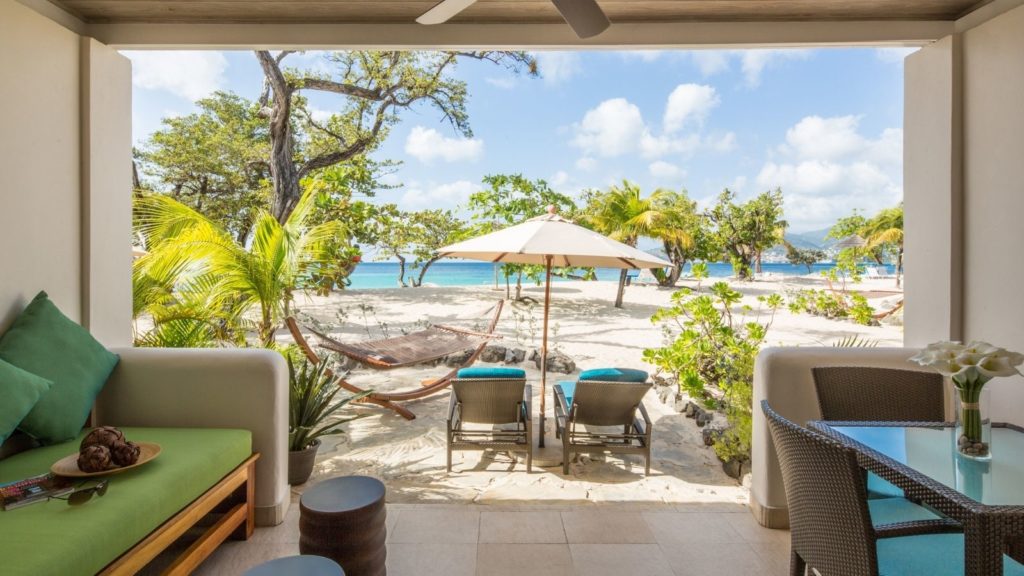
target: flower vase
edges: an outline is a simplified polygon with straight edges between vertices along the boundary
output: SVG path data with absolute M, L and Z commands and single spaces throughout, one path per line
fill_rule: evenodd
M 990 407 L 990 395 L 988 390 L 981 386 L 963 387 L 957 386 L 956 402 L 957 425 L 956 434 L 956 449 L 960 455 L 970 459 L 987 461 L 992 459 Z

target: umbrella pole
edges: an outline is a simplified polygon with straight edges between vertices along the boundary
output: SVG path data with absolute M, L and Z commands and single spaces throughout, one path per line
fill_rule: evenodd
M 545 294 L 544 303 L 543 330 L 541 354 L 541 386 L 540 419 L 539 441 L 538 446 L 542 449 L 545 445 L 545 426 L 546 392 L 547 358 L 548 346 L 548 329 L 550 298 L 550 290 L 551 274 L 552 256 L 546 256 Z

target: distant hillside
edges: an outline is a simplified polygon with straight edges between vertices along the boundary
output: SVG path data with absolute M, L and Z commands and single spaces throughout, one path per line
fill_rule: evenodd
M 836 240 L 825 238 L 831 228 L 824 229 L 799 233 L 786 233 L 786 240 L 790 243 L 798 248 L 805 249 L 815 249 L 824 250 L 829 248 L 836 243 Z

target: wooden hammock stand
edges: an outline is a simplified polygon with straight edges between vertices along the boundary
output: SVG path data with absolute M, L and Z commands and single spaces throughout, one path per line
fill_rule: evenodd
M 483 314 L 493 309 L 493 315 L 485 332 L 476 332 L 437 324 L 424 330 L 393 338 L 355 343 L 342 343 L 318 331 L 306 328 L 320 339 L 320 346 L 328 350 L 342 354 L 371 368 L 384 370 L 419 364 L 471 349 L 474 350 L 462 364 L 442 377 L 425 381 L 419 389 L 404 392 L 386 393 L 372 392 L 361 400 L 393 410 L 408 420 L 416 419 L 415 413 L 396 403 L 423 398 L 445 389 L 461 369 L 473 364 L 491 340 L 501 338 L 494 333 L 503 308 L 504 301 L 500 300 Z M 293 317 L 288 317 L 285 322 L 296 343 L 311 363 L 317 364 L 322 360 L 305 339 L 297 322 Z M 338 378 L 338 385 L 354 393 L 363 393 L 367 391 L 352 384 L 343 378 Z

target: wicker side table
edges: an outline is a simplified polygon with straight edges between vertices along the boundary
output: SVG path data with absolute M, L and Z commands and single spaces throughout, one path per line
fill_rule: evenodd
M 331 479 L 319 483 L 303 493 L 300 499 L 300 536 L 299 549 L 301 553 L 327 557 L 341 565 L 347 576 L 386 576 L 386 530 L 385 487 L 378 479 L 360 476 L 351 476 Z

